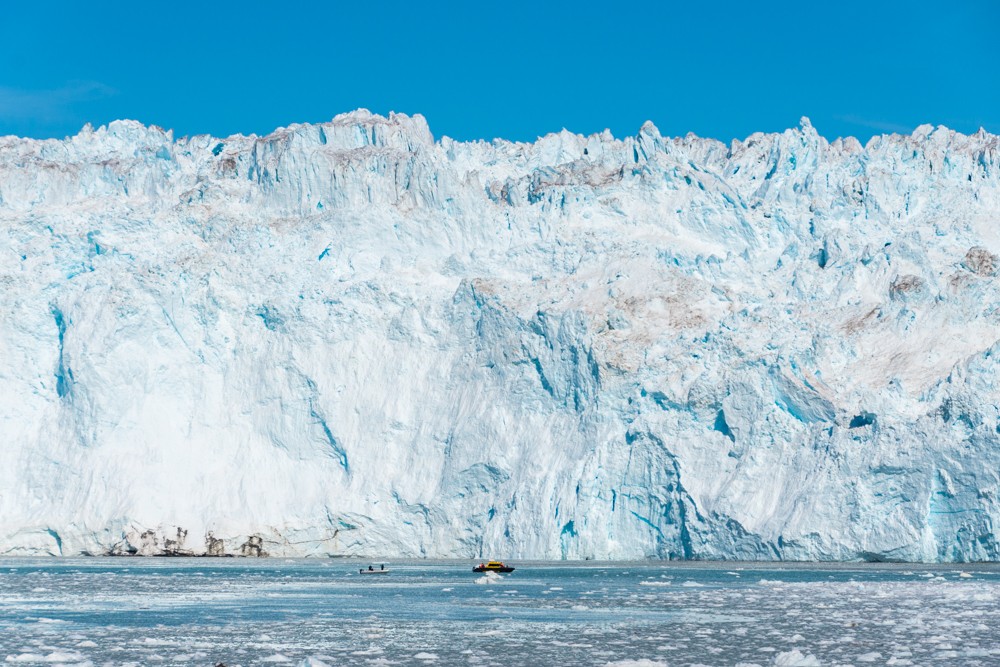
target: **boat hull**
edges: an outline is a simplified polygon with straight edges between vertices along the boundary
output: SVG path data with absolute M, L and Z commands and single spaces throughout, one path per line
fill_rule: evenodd
M 513 567 L 506 566 L 498 568 L 479 567 L 477 566 L 472 569 L 473 572 L 478 573 L 487 572 L 508 573 L 514 571 L 515 568 Z

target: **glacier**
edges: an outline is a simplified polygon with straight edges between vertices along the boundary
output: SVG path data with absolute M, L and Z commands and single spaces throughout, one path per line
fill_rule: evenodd
M 1000 305 L 1000 139 L 982 130 L 969 136 L 925 124 L 910 134 L 827 141 L 804 118 L 799 127 L 726 144 L 696 137 L 667 138 L 648 122 L 631 138 L 558 132 L 531 143 L 435 140 L 423 116 L 356 111 L 320 124 L 289 125 L 266 136 L 185 137 L 129 120 L 61 140 L 0 139 L 0 555 L 144 554 L 582 559 L 997 560 L 1000 510 Z

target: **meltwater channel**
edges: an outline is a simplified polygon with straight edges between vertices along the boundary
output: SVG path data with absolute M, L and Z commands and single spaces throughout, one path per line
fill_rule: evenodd
M 871 564 L 803 565 L 744 563 L 519 563 L 511 575 L 478 575 L 467 561 L 406 561 L 389 563 L 390 574 L 376 577 L 359 576 L 360 562 L 340 560 L 167 559 L 0 559 L 0 659 L 8 664 L 125 665 L 500 665 L 943 665 L 1000 665 L 1000 567 L 993 565 L 936 566 Z

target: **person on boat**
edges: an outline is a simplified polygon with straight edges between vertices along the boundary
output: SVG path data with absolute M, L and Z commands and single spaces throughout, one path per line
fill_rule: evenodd
M 373 566 L 369 565 L 368 568 L 369 571 L 374 571 L 373 568 Z

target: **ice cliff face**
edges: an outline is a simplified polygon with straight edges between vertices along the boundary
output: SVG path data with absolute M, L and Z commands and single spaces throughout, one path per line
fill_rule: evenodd
M 1000 305 L 1000 139 L 983 132 L 970 136 L 924 125 L 911 135 L 827 142 L 809 126 L 726 145 L 698 138 L 667 139 L 648 123 L 631 139 L 558 133 L 531 144 L 434 141 L 422 116 L 381 118 L 360 110 L 321 125 L 296 125 L 264 137 L 187 138 L 124 121 L 59 142 L 0 137 L 0 554 L 239 553 L 538 558 L 997 559 L 1000 514 Z

